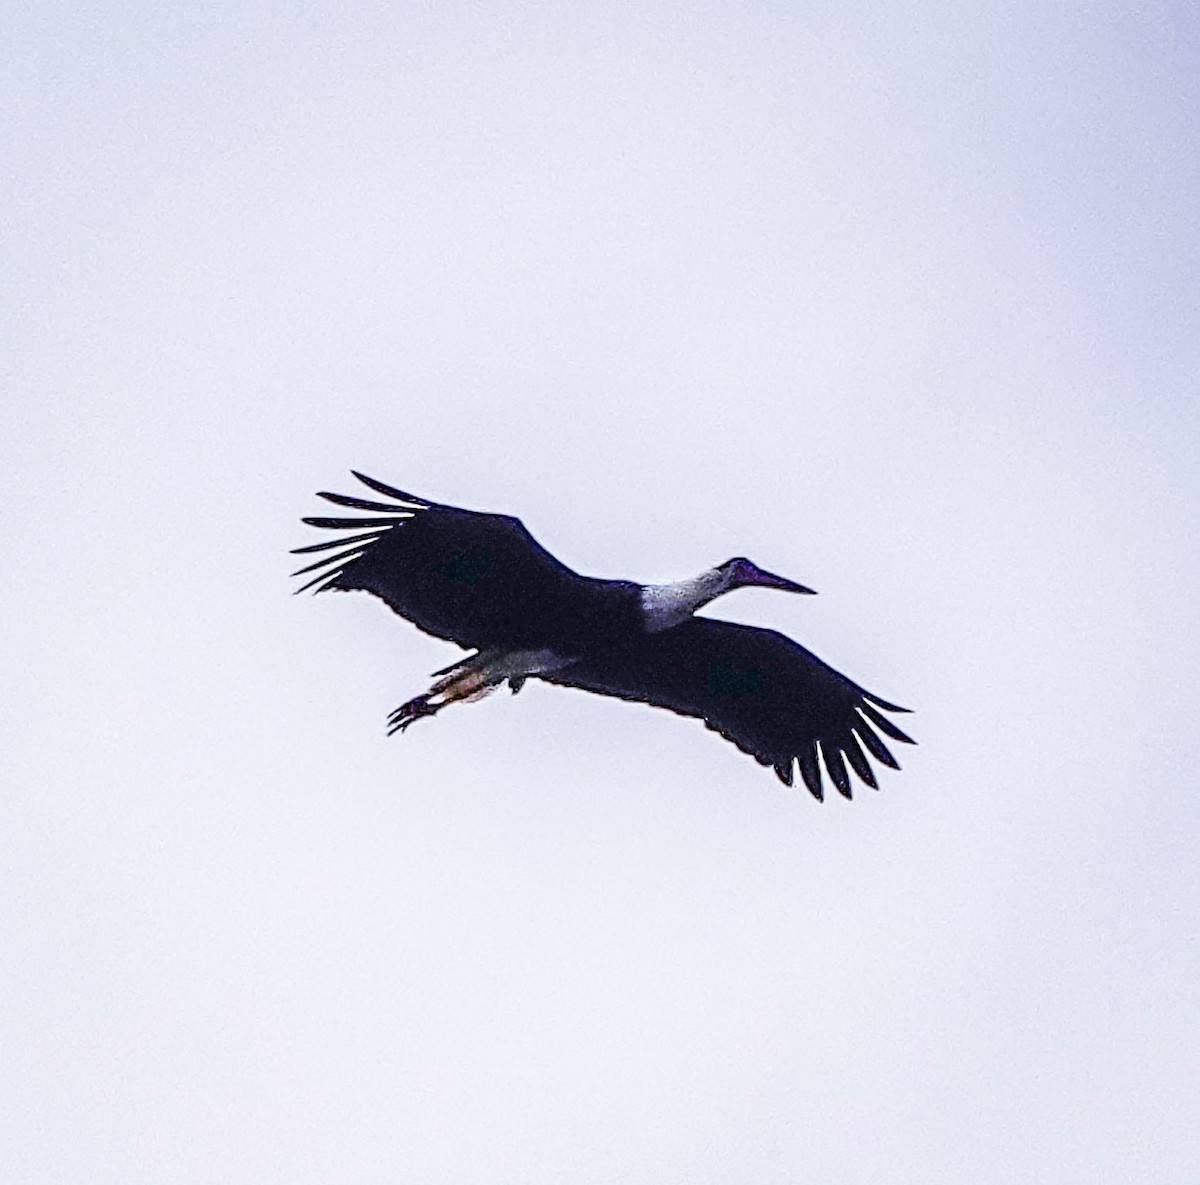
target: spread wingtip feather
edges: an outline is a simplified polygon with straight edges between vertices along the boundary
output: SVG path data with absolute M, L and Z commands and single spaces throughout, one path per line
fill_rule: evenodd
M 362 483 L 375 491 L 403 502 L 407 502 L 426 507 L 434 505 L 426 500 L 401 491 L 382 482 L 367 476 L 355 470 L 351 470 L 352 475 Z
M 300 554 L 313 553 L 331 549 L 346 545 L 368 542 L 376 542 L 381 536 L 376 532 L 368 532 L 355 536 L 345 537 L 306 546 L 290 549 L 290 554 Z
M 316 591 L 322 591 L 342 575 L 342 568 L 336 571 L 331 573 L 327 571 L 319 574 L 313 579 L 295 590 L 293 595 L 297 595 L 318 584 L 322 585 Z M 322 580 L 327 583 L 322 584 Z
M 819 766 L 816 759 L 815 748 L 810 747 L 799 754 L 797 760 L 804 783 L 810 792 L 819 802 L 823 800 L 824 794 Z
M 855 720 L 851 726 L 855 734 L 879 762 L 893 769 L 900 769 L 899 763 L 884 743 L 874 732 L 864 718 L 860 717 Z
M 362 527 L 382 527 L 389 528 L 395 525 L 397 519 L 393 517 L 389 518 L 343 518 L 321 517 L 305 517 L 301 521 L 308 525 L 329 529 L 350 529 Z
M 878 728 L 894 740 L 909 744 L 915 744 L 912 738 L 905 733 L 868 702 L 864 701 L 860 705 L 860 711 Z
M 322 567 L 338 566 L 360 557 L 363 553 L 363 549 L 356 547 L 351 547 L 347 551 L 324 557 L 290 574 L 294 576 L 298 576 Z
M 318 491 L 317 496 L 330 502 L 351 508 L 368 511 L 391 513 L 395 513 L 402 508 L 391 505 L 347 495 L 338 494 L 327 491 Z
M 830 777 L 839 793 L 848 800 L 852 798 L 852 790 L 842 754 L 835 744 L 822 741 L 821 748 L 825 765 Z
M 844 755 L 849 761 L 855 772 L 862 781 L 873 789 L 878 789 L 878 783 L 876 777 L 852 732 L 847 732 L 840 741 L 840 747 Z

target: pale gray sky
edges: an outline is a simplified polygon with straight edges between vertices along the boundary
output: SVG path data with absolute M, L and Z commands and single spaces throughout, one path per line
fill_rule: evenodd
M 308 6 L 268 3 L 9 6 L 0 31 L 0 156 L 5 162 L 0 459 L 10 537 L 2 629 L 0 852 L 0 1176 L 10 1185 L 717 1183 L 1179 1185 L 1200 1180 L 1200 898 L 1196 591 L 1200 357 L 1200 25 L 1190 5 L 381 4 Z M 817 599 L 741 591 L 710 611 L 783 629 L 870 689 L 916 709 L 904 770 L 850 802 L 813 803 L 691 720 L 534 683 L 386 739 L 385 715 L 456 654 L 361 595 L 290 599 L 290 557 L 318 488 L 351 489 L 350 466 L 434 499 L 517 514 L 563 560 L 590 574 L 671 580 L 738 553 L 820 590 Z

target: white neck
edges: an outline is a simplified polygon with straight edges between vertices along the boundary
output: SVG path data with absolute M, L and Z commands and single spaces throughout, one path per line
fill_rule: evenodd
M 650 633 L 660 632 L 684 622 L 699 608 L 730 588 L 731 573 L 715 567 L 695 577 L 675 582 L 641 586 L 641 606 L 645 628 Z

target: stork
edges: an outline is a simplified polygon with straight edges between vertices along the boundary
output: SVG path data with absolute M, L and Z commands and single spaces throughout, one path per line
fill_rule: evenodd
M 407 701 L 388 716 L 390 735 L 457 702 L 476 701 L 506 682 L 514 694 L 530 678 L 666 708 L 681 715 L 696 717 L 792 785 L 796 766 L 810 793 L 824 799 L 818 750 L 834 787 L 848 799 L 852 793 L 846 762 L 867 786 L 879 787 L 865 752 L 887 767 L 900 768 L 879 733 L 899 742 L 915 743 L 884 714 L 908 711 L 865 690 L 786 636 L 772 630 L 693 615 L 699 608 L 732 589 L 757 586 L 808 595 L 814 590 L 764 570 L 745 557 L 734 557 L 692 578 L 662 585 L 581 576 L 545 550 L 516 517 L 471 511 L 428 501 L 352 470 L 357 479 L 389 503 L 322 491 L 318 496 L 334 504 L 367 513 L 371 517 L 307 517 L 310 526 L 354 534 L 293 549 L 293 555 L 339 549 L 292 574 L 319 573 L 295 591 L 364 590 L 381 598 L 393 611 L 426 632 L 475 652 L 439 671 L 429 691 Z

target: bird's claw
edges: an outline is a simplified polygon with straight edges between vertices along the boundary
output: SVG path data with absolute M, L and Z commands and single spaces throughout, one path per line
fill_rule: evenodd
M 404 730 L 417 719 L 433 715 L 451 703 L 471 702 L 490 693 L 499 684 L 489 681 L 484 671 L 462 670 L 458 663 L 458 669 L 437 681 L 427 693 L 410 700 L 392 712 L 388 718 L 388 736 Z
M 402 705 L 391 713 L 388 718 L 388 731 L 387 735 L 391 736 L 398 731 L 402 732 L 416 720 L 423 717 L 435 715 L 441 705 L 430 703 L 430 695 L 422 695 L 415 698 Z

